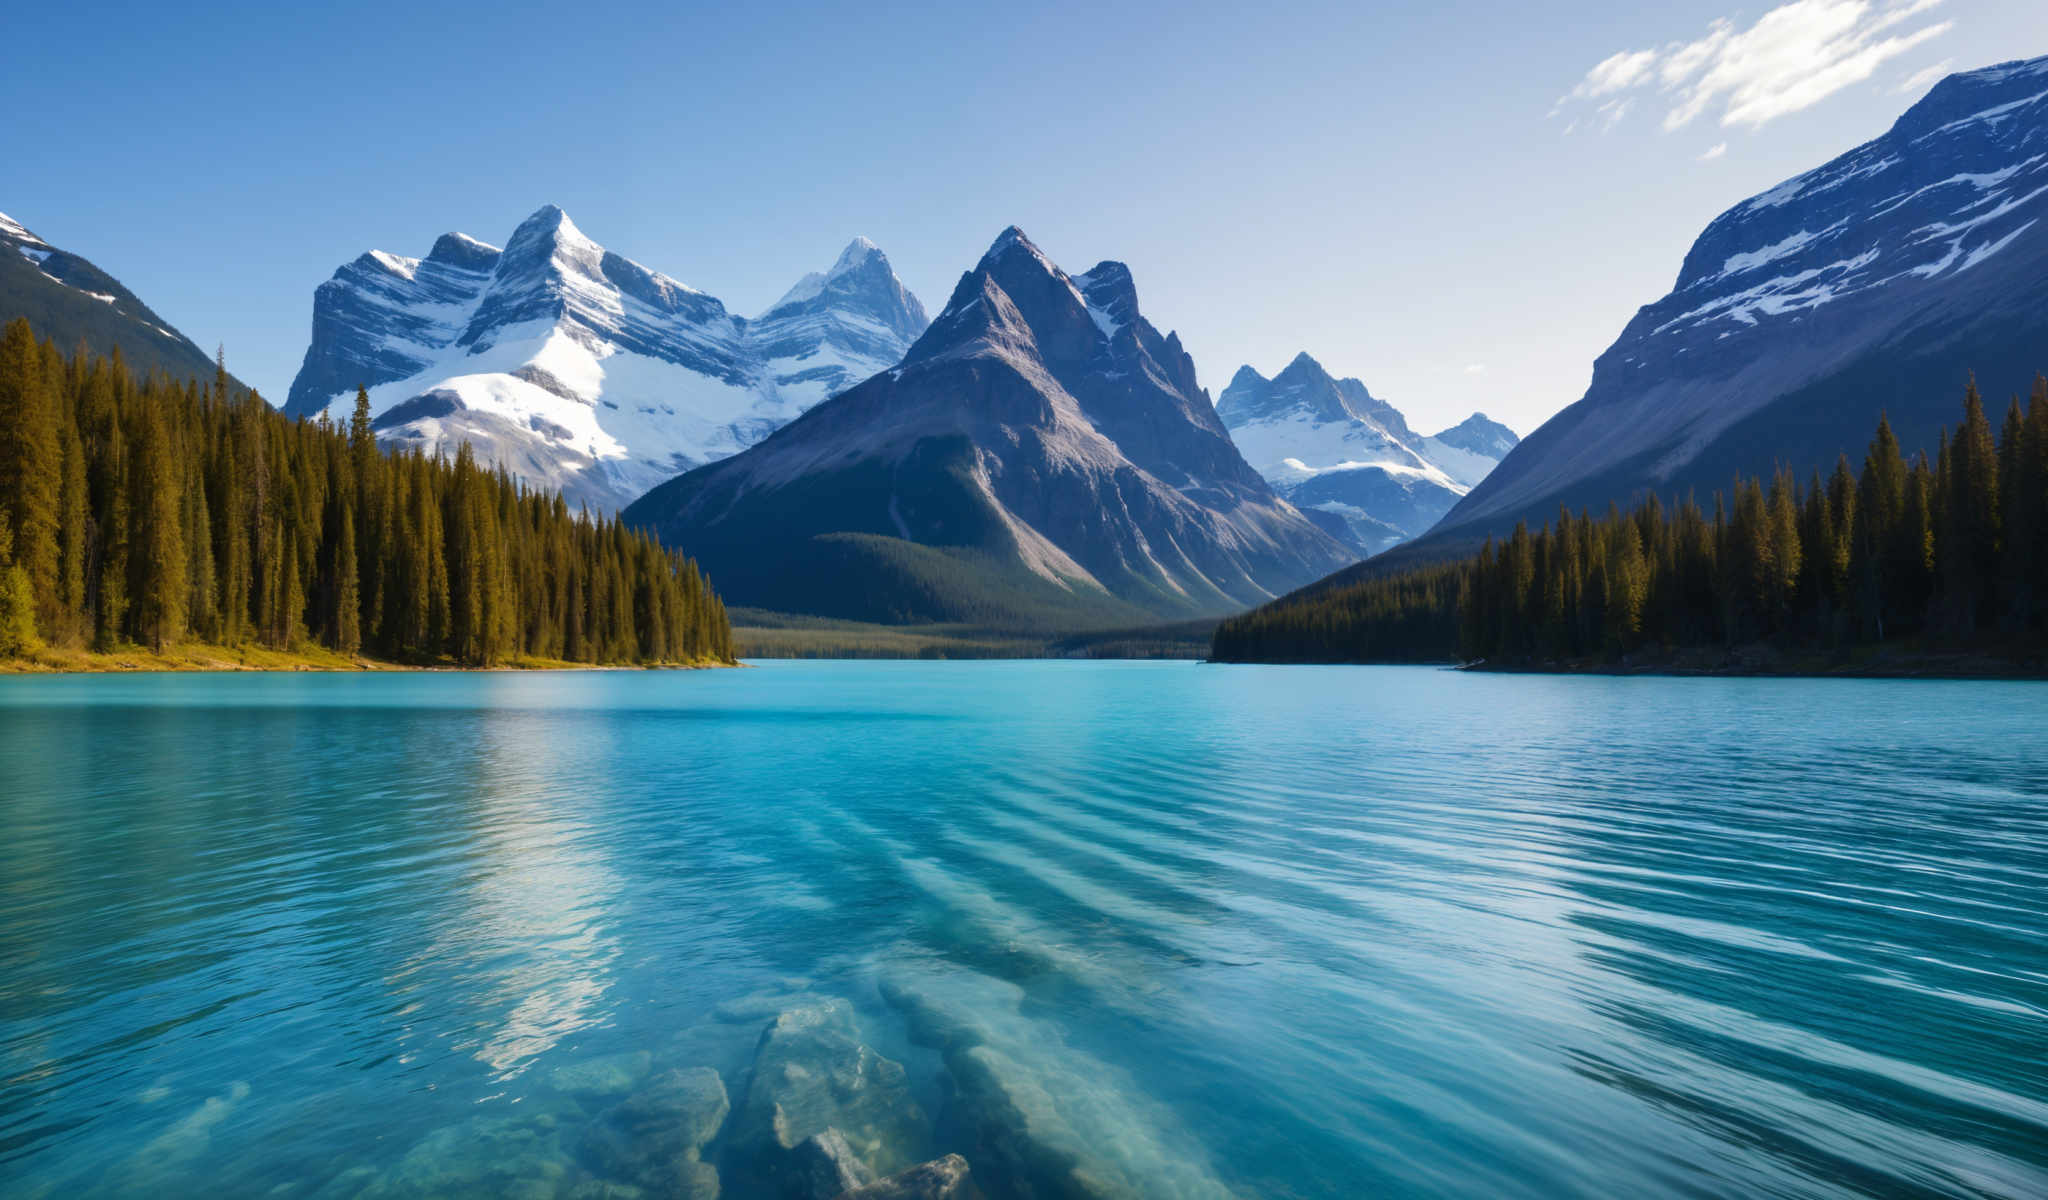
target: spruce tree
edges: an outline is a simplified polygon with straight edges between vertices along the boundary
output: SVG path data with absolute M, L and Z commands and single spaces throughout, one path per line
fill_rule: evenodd
M 176 459 L 162 416 L 154 405 L 143 405 L 138 415 L 138 450 L 131 566 L 135 582 L 133 623 L 137 638 L 159 651 L 184 636 L 189 583 L 187 551 L 180 522 L 182 468 Z
M 63 455 L 59 429 L 59 403 L 46 376 L 42 352 L 26 319 L 15 319 L 0 334 L 0 512 L 8 517 L 13 535 L 13 564 L 27 575 L 34 596 L 38 628 L 47 636 L 57 636 L 64 621 L 62 577 L 60 571 L 60 492 L 63 473 Z
M 0 658 L 25 656 L 39 649 L 40 643 L 36 629 L 34 596 L 27 571 L 14 561 L 14 540 L 10 518 L 0 510 Z
M 340 508 L 338 537 L 335 548 L 335 577 L 336 591 L 334 628 L 331 646 L 339 653 L 349 656 L 357 654 L 361 645 L 361 607 L 353 505 L 343 504 Z
M 1966 390 L 1963 422 L 1949 448 L 1949 466 L 1943 498 L 1943 585 L 1949 631 L 1966 636 L 1978 630 L 1988 609 L 1998 574 L 1999 524 L 1998 499 L 1998 456 L 1974 378 Z

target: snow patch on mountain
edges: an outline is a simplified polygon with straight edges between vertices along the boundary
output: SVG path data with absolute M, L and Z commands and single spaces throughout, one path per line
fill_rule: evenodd
M 1279 492 L 1300 506 L 1345 515 L 1358 547 L 1371 553 L 1423 532 L 1486 474 L 1515 443 L 1513 433 L 1477 415 L 1437 436 L 1416 435 L 1398 409 L 1372 396 L 1360 380 L 1334 378 L 1305 352 L 1270 380 L 1248 366 L 1241 368 L 1217 401 L 1217 412 L 1241 453 Z
M 48 248 L 48 244 L 5 213 L 0 213 L 0 235 L 32 245 Z
M 966 596 L 981 621 L 1013 600 L 1020 612 L 1173 616 L 1233 610 L 1301 586 L 1352 557 L 1327 527 L 1280 500 L 1231 443 L 1176 333 L 1163 335 L 1141 313 L 1130 271 L 1106 261 L 1077 276 L 1062 271 L 1014 227 L 1004 231 L 956 286 L 945 307 L 897 365 L 840 394 L 753 447 L 656 488 L 623 514 L 705 561 L 731 602 L 872 620 L 958 619 Z M 952 561 L 946 576 L 906 591 L 899 579 L 903 562 Z M 877 538 L 926 548 L 908 559 L 870 544 Z
M 1729 210 L 1703 233 L 1668 301 L 1690 300 L 1681 312 L 1654 327 L 1657 335 L 1758 326 L 1762 319 L 1791 316 L 1905 279 L 1928 279 L 1973 270 L 2011 243 L 2033 220 L 2023 215 L 2048 193 L 2048 153 L 2038 152 L 2048 90 L 1992 105 L 1921 131 L 1918 126 L 1963 91 L 2048 72 L 2030 68 L 1952 76 L 1900 119 L 1890 134 L 1795 178 Z M 1802 213 L 1830 219 L 1784 231 L 1779 213 L 1796 203 Z M 1959 167 L 1929 180 L 1927 165 L 1951 160 Z M 1981 160 L 2002 146 L 2010 159 L 1987 167 Z M 1722 249 L 1745 231 L 1756 241 Z M 1718 254 L 1718 267 L 1707 270 L 1701 255 Z M 1775 274 L 1758 282 L 1753 276 L 1768 267 Z
M 1950 395 L 1967 372 L 2029 374 L 2036 368 L 2048 269 L 2048 57 L 1946 76 L 1877 138 L 1726 210 L 1699 233 L 1669 294 L 1641 308 L 1595 365 L 1587 395 L 1534 433 L 1449 515 L 1432 544 L 1467 544 L 1570 504 L 1624 502 L 1650 488 L 1707 495 L 1736 472 L 1768 473 L 1778 461 L 1804 472 L 1864 443 L 1880 407 L 1915 451 L 1952 415 Z
M 502 250 L 465 234 L 445 234 L 424 259 L 372 250 L 341 269 L 316 292 L 313 340 L 285 410 L 346 421 L 358 383 L 366 386 L 380 439 L 447 454 L 463 441 L 520 477 L 608 511 L 672 476 L 745 448 L 824 399 L 895 363 L 926 325 L 923 308 L 895 277 L 884 254 L 864 237 L 851 242 L 827 271 L 807 274 L 765 313 L 752 320 L 732 314 L 716 298 L 603 248 L 552 205 L 524 221 Z

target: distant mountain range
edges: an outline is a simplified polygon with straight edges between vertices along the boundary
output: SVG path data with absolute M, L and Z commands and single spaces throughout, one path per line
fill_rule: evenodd
M 1162 335 L 1142 314 L 1129 270 L 1115 261 L 1069 276 L 1013 227 L 961 279 L 945 309 L 897 366 L 812 409 L 750 449 L 664 484 L 625 510 L 624 517 L 699 557 L 730 603 L 884 622 L 956 622 L 1045 627 L 1228 612 L 1298 587 L 1356 556 L 1276 494 L 1234 447 L 1176 334 Z
M 380 441 L 447 452 L 464 440 L 526 480 L 609 512 L 684 470 L 741 450 L 821 400 L 895 363 L 928 324 L 922 305 L 897 279 L 881 250 L 857 238 L 827 271 L 807 275 L 768 311 L 753 320 L 730 313 L 720 301 L 603 248 L 583 234 L 560 208 L 547 205 L 520 224 L 502 249 L 456 232 L 441 237 L 424 259 L 372 251 L 340 269 L 315 292 L 312 340 L 284 407 L 289 415 L 347 417 L 358 385 L 368 387 Z
M 55 247 L 5 214 L 0 212 L 0 321 L 28 317 L 38 337 L 51 338 L 68 353 L 82 341 L 94 354 L 109 355 L 118 350 L 129 366 L 139 372 L 162 370 L 179 379 L 200 378 L 211 381 L 216 370 L 215 358 L 165 321 L 122 284 L 86 258 Z
M 1451 429 L 1427 438 L 1413 432 L 1400 411 L 1371 395 L 1357 378 L 1336 379 L 1304 351 L 1271 380 L 1244 365 L 1217 400 L 1217 413 L 1242 454 L 1280 494 L 1365 554 L 1376 553 L 1427 531 L 1518 443 L 1513 431 L 1477 413 Z
M 1782 462 L 1801 474 L 1828 469 L 1841 452 L 1858 462 L 1881 408 L 1908 450 L 1930 449 L 1940 425 L 1952 419 L 1970 372 L 2000 408 L 2048 359 L 2048 57 L 1949 76 L 1903 114 L 1885 135 L 1736 206 L 1715 219 L 1692 245 L 1671 294 L 1641 309 L 1597 363 L 1587 395 L 1530 435 L 1428 535 L 1374 568 L 1463 552 L 1521 520 L 1553 519 L 1560 503 L 1598 508 L 1654 491 L 1668 498 L 1726 488 L 1735 473 L 1763 474 Z

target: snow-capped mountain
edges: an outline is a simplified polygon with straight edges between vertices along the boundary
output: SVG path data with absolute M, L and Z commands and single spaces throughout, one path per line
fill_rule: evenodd
M 38 337 L 49 338 L 68 351 L 82 340 L 93 352 L 104 355 L 119 349 L 128 365 L 138 371 L 163 370 L 176 377 L 212 379 L 216 366 L 211 356 L 165 321 L 118 281 L 83 257 L 55 247 L 4 213 L 0 213 L 0 324 L 22 316 L 29 319 Z
M 1800 473 L 1827 469 L 1841 452 L 1858 462 L 1882 409 L 1909 450 L 1931 447 L 1938 426 L 1954 419 L 1970 372 L 1998 405 L 2048 362 L 2048 57 L 1949 76 L 1873 141 L 1729 209 L 1707 226 L 1687 255 L 1672 293 L 1641 310 L 1597 362 L 1587 395 L 1530 435 L 1413 550 L 1456 551 L 1523 518 L 1548 520 L 1560 504 L 1600 507 L 1654 490 L 1667 497 L 1725 489 L 1736 472 L 1757 476 L 1784 462 Z
M 754 447 L 662 485 L 628 508 L 623 516 L 700 558 L 730 603 L 859 619 L 1069 627 L 1231 611 L 1304 585 L 1356 556 L 1274 493 L 1233 446 L 1176 335 L 1160 333 L 1141 313 L 1129 270 L 1111 261 L 1069 276 L 1013 227 L 963 276 L 946 308 L 896 367 L 825 401 Z
M 1397 408 L 1375 398 L 1357 378 L 1336 379 L 1304 351 L 1270 380 L 1249 366 L 1241 367 L 1217 401 L 1217 413 L 1243 456 L 1283 495 L 1369 555 L 1425 532 L 1500 460 L 1516 442 L 1513 432 L 1479 414 L 1435 436 L 1416 435 Z
M 621 506 L 663 480 L 751 445 L 813 404 L 895 363 L 927 323 L 921 304 L 896 279 L 883 252 L 862 238 L 852 242 L 828 271 L 808 275 L 758 320 L 731 314 L 719 300 L 611 252 L 585 236 L 559 208 L 547 205 L 520 225 L 502 249 L 461 234 L 443 235 L 424 259 L 371 251 L 342 268 L 316 291 L 311 344 L 287 400 L 286 413 L 348 418 L 358 384 L 367 386 L 380 440 L 449 453 L 462 440 L 522 478 L 606 511 Z

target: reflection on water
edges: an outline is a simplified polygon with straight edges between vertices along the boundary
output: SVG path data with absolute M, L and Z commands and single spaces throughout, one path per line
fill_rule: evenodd
M 2048 1195 L 2048 689 L 2022 684 L 1484 678 L 1421 670 L 1058 663 L 774 664 L 744 672 L 0 680 L 0 1192 L 10 1195 L 433 1196 L 809 1195 L 957 1152 L 986 1196 Z

